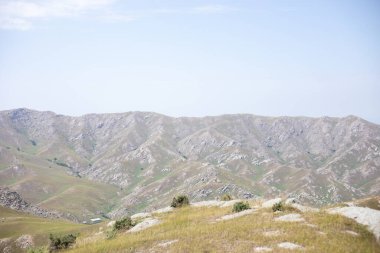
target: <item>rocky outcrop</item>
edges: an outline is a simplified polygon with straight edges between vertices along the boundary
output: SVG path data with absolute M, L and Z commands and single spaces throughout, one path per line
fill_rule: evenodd
M 277 198 L 273 199 L 267 200 L 262 203 L 262 207 L 265 208 L 272 208 L 273 205 L 278 204 L 282 202 L 282 199 L 280 198 Z
M 35 206 L 30 204 L 24 200 L 23 199 L 17 192 L 13 191 L 6 187 L 0 187 L 0 205 L 14 210 L 23 212 L 31 214 L 37 216 L 45 218 L 61 218 L 63 215 L 55 211 L 49 211 Z
M 128 232 L 133 233 L 141 231 L 151 227 L 160 223 L 160 220 L 159 220 L 155 218 L 146 218 L 136 225 L 130 229 L 129 228 Z
M 244 216 L 250 214 L 251 214 L 255 212 L 255 209 L 249 209 L 236 213 L 225 215 L 217 219 L 216 220 L 216 221 L 220 221 L 229 220 Z
M 328 210 L 329 213 L 338 214 L 342 215 L 355 220 L 358 223 L 367 226 L 368 230 L 372 232 L 375 236 L 378 241 L 380 242 L 380 211 L 365 207 L 351 206 L 347 207 L 340 207 L 329 209 Z
M 281 216 L 280 216 L 274 219 L 275 221 L 292 222 L 302 222 L 306 220 L 299 214 L 297 213 L 290 213 L 292 214 L 288 214 Z
M 18 238 L 17 238 L 15 242 L 17 247 L 18 247 L 22 249 L 26 249 L 34 246 L 34 244 L 33 239 L 31 235 L 23 235 Z

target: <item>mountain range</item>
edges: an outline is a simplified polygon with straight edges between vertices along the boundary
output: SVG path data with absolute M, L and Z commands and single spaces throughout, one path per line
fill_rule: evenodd
M 318 206 L 380 194 L 380 126 L 355 116 L 339 118 L 327 117 L 316 118 L 302 117 L 267 117 L 245 114 L 227 115 L 207 117 L 172 117 L 150 112 L 135 112 L 104 114 L 90 114 L 78 117 L 74 117 L 26 109 L 0 111 L 0 186 L 7 187 L 18 193 L 28 202 L 38 207 L 63 213 L 77 221 L 98 215 L 115 217 L 144 210 L 151 210 L 168 205 L 173 197 L 181 193 L 188 195 L 194 201 L 219 198 L 222 194 L 228 193 L 238 198 L 251 198 L 284 196 L 297 198 L 302 202 Z

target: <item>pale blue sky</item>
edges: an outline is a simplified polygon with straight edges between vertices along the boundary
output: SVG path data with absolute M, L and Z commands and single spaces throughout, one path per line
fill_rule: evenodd
M 285 115 L 324 116 L 344 116 L 353 114 L 380 124 L 380 0 L 345 0 L 285 1 L 197 0 L 193 1 L 171 0 L 49 0 L 0 0 L 0 110 L 23 107 L 72 115 L 103 112 L 152 111 L 174 116 L 200 116 L 233 113 L 250 113 L 270 116 Z

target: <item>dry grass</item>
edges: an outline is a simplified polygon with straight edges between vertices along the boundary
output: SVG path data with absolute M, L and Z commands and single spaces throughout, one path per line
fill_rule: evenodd
M 43 245 L 48 243 L 48 238 L 50 233 L 56 234 L 73 233 L 93 233 L 94 229 L 99 229 L 95 226 L 91 226 L 78 224 L 62 220 L 57 220 L 41 218 L 37 217 L 27 214 L 8 209 L 9 208 L 0 207 L 0 238 L 11 238 L 15 239 L 20 236 L 25 234 L 29 234 L 33 236 L 33 239 L 36 245 Z
M 372 208 L 370 209 L 380 210 L 380 196 L 375 196 L 377 197 L 372 197 L 364 199 L 357 201 L 356 205 L 358 206 Z
M 332 215 L 322 212 L 301 214 L 307 222 L 275 222 L 274 217 L 292 212 L 288 210 L 274 213 L 270 210 L 261 209 L 252 214 L 231 220 L 218 222 L 213 222 L 219 217 L 232 212 L 230 208 L 220 208 L 216 207 L 202 208 L 185 207 L 168 214 L 162 214 L 158 216 L 163 222 L 159 225 L 135 234 L 126 233 L 120 234 L 113 240 L 105 240 L 100 236 L 95 240 L 88 240 L 84 237 L 80 238 L 78 244 L 70 252 L 81 252 L 85 253 L 92 252 L 254 252 L 254 247 L 263 246 L 273 247 L 274 252 L 290 252 L 287 250 L 276 248 L 277 244 L 283 242 L 291 242 L 304 246 L 306 252 L 332 252 L 336 253 L 359 252 L 380 252 L 379 246 L 372 235 L 362 226 L 349 219 L 336 215 Z M 165 247 L 159 246 L 161 242 L 176 240 L 179 241 Z M 267 236 L 263 233 L 268 231 L 280 231 L 278 236 Z M 359 234 L 357 238 L 343 231 L 350 230 Z

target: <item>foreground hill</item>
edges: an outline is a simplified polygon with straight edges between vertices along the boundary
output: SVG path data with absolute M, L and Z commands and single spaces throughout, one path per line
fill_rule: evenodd
M 62 212 L 73 211 L 78 219 L 97 214 L 107 213 L 113 217 L 139 210 L 156 208 L 168 204 L 172 197 L 180 192 L 188 194 L 192 200 L 213 199 L 223 193 L 230 193 L 240 198 L 249 198 L 257 196 L 272 197 L 280 194 L 295 197 L 303 202 L 315 205 L 345 201 L 366 196 L 380 194 L 380 126 L 353 116 L 343 118 L 265 117 L 250 115 L 229 115 L 199 118 L 174 118 L 154 113 L 133 112 L 116 114 L 92 114 L 79 117 L 72 117 L 24 109 L 0 112 L 0 185 L 9 187 L 22 195 L 28 202 L 45 208 Z
M 77 224 L 63 220 L 51 219 L 43 218 L 10 209 L 0 206 L 0 252 L 10 252 L 14 253 L 21 252 L 26 252 L 28 248 L 32 248 L 41 245 L 46 245 L 50 242 L 48 238 L 50 233 L 56 234 L 65 233 L 78 233 L 90 232 L 97 227 L 90 227 L 86 225 Z
M 282 200 L 276 199 L 267 201 L 261 200 L 248 200 L 251 208 L 237 213 L 232 212 L 232 206 L 240 200 L 224 201 L 208 201 L 192 203 L 191 206 L 178 208 L 165 208 L 149 213 L 140 213 L 133 215 L 132 219 L 136 225 L 128 230 L 121 230 L 115 234 L 111 233 L 111 222 L 90 226 L 66 223 L 58 221 L 47 220 L 43 222 L 40 218 L 24 217 L 13 217 L 18 215 L 0 208 L 0 217 L 5 217 L 6 221 L 0 224 L 0 239 L 0 247 L 9 247 L 14 251 L 20 251 L 20 238 L 28 238 L 40 252 L 46 252 L 47 248 L 40 245 L 46 245 L 48 233 L 63 234 L 70 232 L 81 232 L 76 242 L 68 252 L 178 252 L 286 252 L 363 253 L 375 253 L 380 252 L 380 211 L 369 208 L 365 205 L 379 205 L 379 200 L 375 198 L 355 203 L 344 203 L 334 207 L 326 207 L 322 209 L 311 208 L 294 203 L 294 199 L 283 200 L 282 211 L 273 212 L 272 205 Z M 33 219 L 40 219 L 37 224 Z

